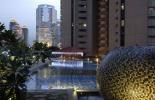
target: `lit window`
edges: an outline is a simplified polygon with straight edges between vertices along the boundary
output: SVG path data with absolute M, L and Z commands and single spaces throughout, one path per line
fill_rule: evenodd
M 87 8 L 87 5 L 85 4 L 79 4 L 79 7 L 86 8 Z
M 150 6 L 149 11 L 154 11 L 155 9 L 151 7 Z
M 72 27 L 74 27 L 74 24 L 72 22 Z
M 87 27 L 87 23 L 86 25 L 84 22 L 83 27 Z
M 121 26 L 125 26 L 125 21 L 123 20 L 121 20 Z
M 86 4 L 84 7 L 85 8 L 87 8 Z
M 123 11 L 125 9 L 124 5 L 122 5 L 121 8 Z
M 87 24 L 85 23 L 81 23 L 83 22 L 79 23 L 79 26 L 82 27 L 87 27 Z

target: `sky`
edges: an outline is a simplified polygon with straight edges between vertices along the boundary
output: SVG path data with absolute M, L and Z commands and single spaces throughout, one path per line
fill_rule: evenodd
M 58 18 L 59 20 L 60 18 L 60 0 L 0 0 L 1 4 L 0 2 L 0 22 L 4 23 L 7 29 L 8 29 L 10 20 L 13 19 L 14 19 L 22 26 L 27 26 L 29 30 L 29 43 L 32 43 L 33 40 L 35 40 L 36 34 L 36 9 L 39 4 L 49 4 L 55 6 L 56 9 L 58 13 L 57 12 Z

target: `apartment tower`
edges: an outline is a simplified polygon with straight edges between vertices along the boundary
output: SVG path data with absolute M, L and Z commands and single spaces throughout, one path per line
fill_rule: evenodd
M 100 56 L 105 54 L 109 51 L 119 47 L 138 46 L 155 45 L 155 1 L 153 0 L 62 0 L 61 3 L 62 15 L 61 20 L 62 41 L 63 47 L 75 47 L 80 48 L 84 50 L 86 54 L 91 55 L 95 54 Z
M 15 34 L 16 32 L 17 38 L 19 38 L 24 39 L 24 35 L 23 35 L 21 26 L 19 24 L 16 20 L 12 19 L 9 24 L 9 29 L 13 31 Z
M 153 0 L 109 0 L 109 50 L 119 47 L 124 47 L 136 45 L 143 46 L 148 45 L 150 46 L 155 45 L 155 1 Z
M 91 56 L 95 54 L 96 54 L 96 36 L 94 36 L 98 33 L 96 33 L 95 24 L 96 26 L 95 20 L 94 7 L 95 7 L 94 5 L 96 1 L 97 0 L 61 0 L 61 24 L 62 42 L 62 46 L 63 48 L 67 47 L 71 47 L 78 48 L 84 51 L 85 54 Z
M 47 46 L 52 46 L 54 42 L 55 34 L 53 31 L 54 31 L 53 29 L 53 25 L 56 24 L 57 20 L 56 10 L 55 10 L 54 6 L 45 4 L 41 4 L 43 5 L 39 5 L 36 11 L 36 38 L 38 42 L 46 43 L 49 45 Z
M 25 26 L 22 27 L 22 32 L 24 36 L 24 41 L 28 46 L 28 28 Z

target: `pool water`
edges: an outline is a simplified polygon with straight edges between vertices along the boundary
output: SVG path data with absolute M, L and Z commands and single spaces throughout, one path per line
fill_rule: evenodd
M 65 63 L 64 62 L 62 67 L 61 64 L 62 61 L 56 60 L 58 61 L 55 61 L 54 65 L 49 64 L 49 66 L 44 67 L 37 70 L 37 73 L 33 74 L 28 82 L 26 82 L 27 88 L 29 90 L 45 90 L 52 89 L 68 89 L 73 88 L 77 90 L 96 90 L 96 70 L 97 64 L 91 61 L 82 61 L 82 65 L 81 62 L 78 65 L 77 62 L 79 63 L 79 61 L 75 62 L 77 61 L 75 61 L 71 63 L 67 63 L 65 67 Z M 68 64 L 74 64 L 69 66 L 68 68 Z M 56 66 L 56 62 L 58 63 Z M 80 65 L 79 67 L 77 66 Z

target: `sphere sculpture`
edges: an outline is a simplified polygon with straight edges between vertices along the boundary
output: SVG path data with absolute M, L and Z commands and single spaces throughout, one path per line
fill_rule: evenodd
M 155 47 L 152 46 L 148 47 L 135 46 L 135 47 L 122 48 L 111 51 L 103 60 L 97 70 L 97 79 L 100 90 L 101 93 L 104 99 L 105 100 L 155 100 Z

